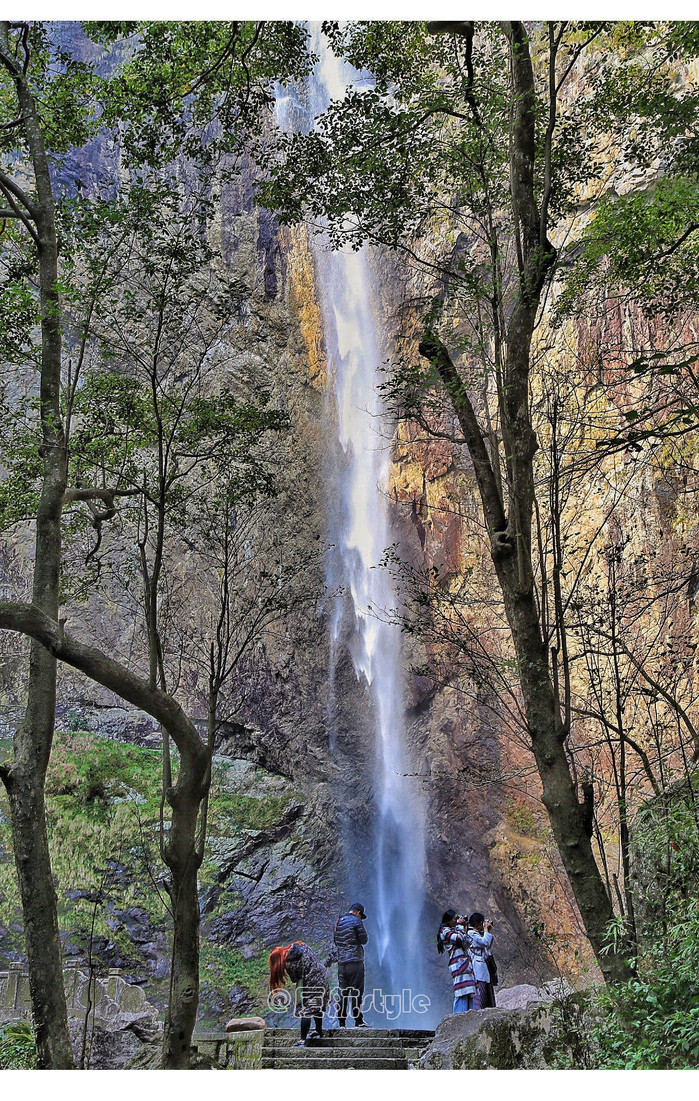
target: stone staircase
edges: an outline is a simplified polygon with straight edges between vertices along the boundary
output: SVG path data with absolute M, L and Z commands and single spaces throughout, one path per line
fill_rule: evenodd
M 262 1053 L 262 1069 L 377 1069 L 404 1070 L 417 1061 L 421 1052 L 434 1036 L 434 1031 L 397 1029 L 351 1028 L 327 1030 L 322 1039 L 313 1041 L 311 1047 L 294 1047 L 300 1038 L 299 1029 L 268 1028 L 265 1032 Z

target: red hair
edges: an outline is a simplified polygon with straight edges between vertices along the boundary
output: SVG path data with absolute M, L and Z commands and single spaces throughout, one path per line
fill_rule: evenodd
M 281 990 L 284 987 L 286 978 L 285 971 L 285 965 L 286 957 L 292 945 L 275 947 L 269 954 L 269 970 L 270 972 L 269 985 L 271 991 Z M 297 941 L 296 944 L 301 944 L 301 941 Z

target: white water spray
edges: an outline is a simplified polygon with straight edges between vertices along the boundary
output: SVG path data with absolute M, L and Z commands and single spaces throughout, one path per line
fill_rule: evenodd
M 343 586 L 350 598 L 355 620 L 348 642 L 357 677 L 364 678 L 369 688 L 376 739 L 377 771 L 375 819 L 367 879 L 373 886 L 373 897 L 363 900 L 370 913 L 369 931 L 376 940 L 385 989 L 399 993 L 406 988 L 422 994 L 420 962 L 427 948 L 417 940 L 424 895 L 425 828 L 422 796 L 405 748 L 401 638 L 399 628 L 387 620 L 396 602 L 390 574 L 378 565 L 391 541 L 387 493 L 392 432 L 384 417 L 379 390 L 381 333 L 374 306 L 366 249 L 331 252 L 326 239 L 316 236 L 313 243 L 328 359 L 328 384 L 333 390 L 342 463 L 337 473 L 340 507 L 338 516 L 330 518 L 331 560 L 328 565 L 329 578 Z M 333 55 L 317 29 L 313 49 L 321 57 L 310 87 L 308 115 L 315 118 L 332 100 L 343 99 L 348 83 L 359 75 Z M 337 610 L 331 624 L 331 654 L 335 660 L 343 640 L 343 617 Z M 284 126 L 289 122 L 289 96 L 278 99 L 278 117 Z

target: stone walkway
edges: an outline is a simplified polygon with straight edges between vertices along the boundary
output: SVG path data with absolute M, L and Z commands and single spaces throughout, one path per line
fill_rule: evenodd
M 327 1030 L 322 1039 L 314 1041 L 311 1047 L 294 1047 L 300 1038 L 299 1029 L 268 1028 L 263 1035 L 262 1069 L 380 1069 L 403 1070 L 417 1062 L 421 1052 L 434 1036 L 434 1031 L 423 1030 L 357 1029 L 352 1028 Z

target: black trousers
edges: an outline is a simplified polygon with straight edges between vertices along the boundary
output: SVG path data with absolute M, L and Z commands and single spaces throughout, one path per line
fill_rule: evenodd
M 364 991 L 365 974 L 363 961 L 354 961 L 338 964 L 338 983 L 340 991 L 340 1004 L 338 1016 L 339 1027 L 344 1027 L 347 1017 L 351 1014 L 356 1024 L 363 1022 L 361 1005 Z
M 306 1040 L 310 1031 L 311 1023 L 311 1017 L 302 1017 L 300 1025 L 301 1038 L 304 1042 Z M 321 1037 L 323 1034 L 323 1017 L 322 1016 L 314 1016 L 313 1021 L 315 1029 Z

